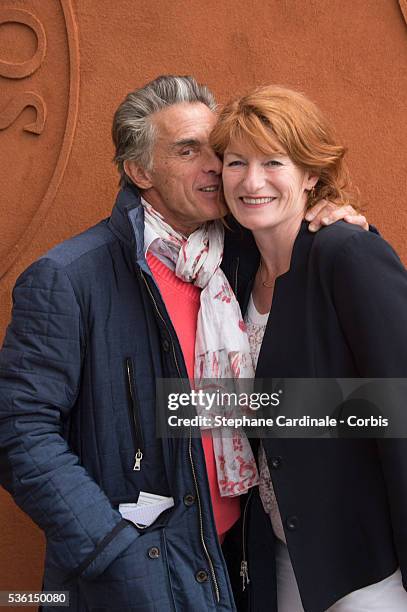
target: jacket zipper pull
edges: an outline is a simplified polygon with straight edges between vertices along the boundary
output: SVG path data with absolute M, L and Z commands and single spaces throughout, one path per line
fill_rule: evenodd
M 133 469 L 133 471 L 140 471 L 141 467 L 141 462 L 143 458 L 143 454 L 140 449 L 138 449 L 135 456 L 135 461 Z
M 248 571 L 248 564 L 246 560 L 242 560 L 241 563 L 240 575 L 242 578 L 242 589 L 244 592 L 247 583 L 248 585 L 250 581 Z
M 240 575 L 242 578 L 242 591 L 245 591 L 246 586 L 250 581 L 248 571 L 248 563 L 246 559 L 246 521 L 248 505 L 250 501 L 251 497 L 253 493 L 253 488 L 251 488 L 247 498 L 245 502 L 243 514 L 242 529 L 242 559 L 240 569 Z

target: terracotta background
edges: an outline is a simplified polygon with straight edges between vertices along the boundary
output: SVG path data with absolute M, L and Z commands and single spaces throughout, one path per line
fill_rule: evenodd
M 11 289 L 19 272 L 49 247 L 109 214 L 117 186 L 117 174 L 111 162 L 110 122 L 114 109 L 128 91 L 163 73 L 192 74 L 211 87 L 222 103 L 231 94 L 256 84 L 276 82 L 307 92 L 329 115 L 349 149 L 349 163 L 369 220 L 377 225 L 407 264 L 407 219 L 405 162 L 407 150 L 407 0 L 191 0 L 53 0 L 0 0 L 0 339 L 9 320 Z M 40 589 L 44 541 L 39 529 L 17 508 L 5 490 L 0 490 L 0 589 Z

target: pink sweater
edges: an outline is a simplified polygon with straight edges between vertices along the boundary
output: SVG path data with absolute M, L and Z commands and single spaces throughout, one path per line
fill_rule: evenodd
M 189 378 L 193 381 L 196 330 L 198 313 L 200 305 L 200 289 L 194 285 L 181 280 L 164 264 L 152 254 L 148 252 L 147 260 L 156 282 L 159 288 L 181 346 Z M 240 517 L 240 502 L 239 497 L 221 497 L 219 492 L 211 431 L 207 430 L 203 432 L 202 438 L 211 497 L 217 532 L 221 541 L 226 533 Z

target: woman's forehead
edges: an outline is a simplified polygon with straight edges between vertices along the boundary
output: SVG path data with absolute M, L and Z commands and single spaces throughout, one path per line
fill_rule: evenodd
M 271 133 L 265 137 L 262 135 L 258 135 L 247 132 L 241 132 L 237 135 L 232 134 L 226 149 L 226 152 L 233 152 L 238 153 L 244 151 L 251 154 L 255 153 L 256 154 L 260 153 L 266 155 L 275 154 L 286 155 L 287 151 L 277 139 L 275 135 Z

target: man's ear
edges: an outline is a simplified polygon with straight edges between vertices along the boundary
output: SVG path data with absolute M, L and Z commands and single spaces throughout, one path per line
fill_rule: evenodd
M 130 160 L 124 160 L 124 169 L 126 173 L 136 186 L 144 190 L 151 188 L 152 186 L 151 176 L 149 172 L 134 161 Z

